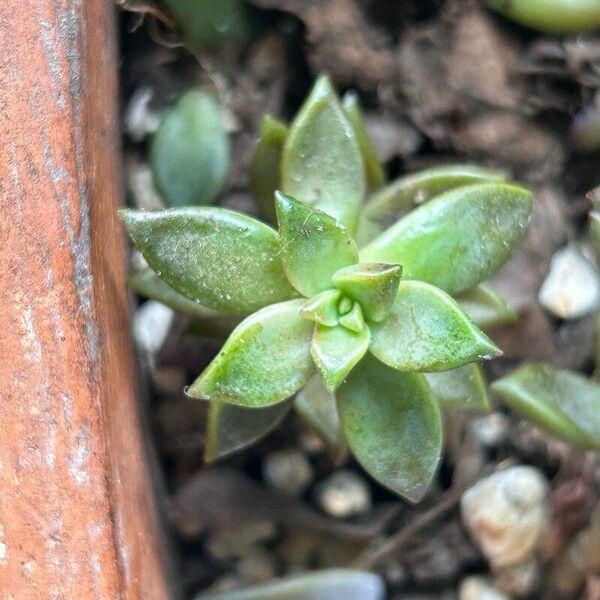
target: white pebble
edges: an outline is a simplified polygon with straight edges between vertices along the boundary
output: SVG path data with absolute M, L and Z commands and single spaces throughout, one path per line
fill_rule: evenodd
M 266 483 L 271 487 L 292 496 L 300 495 L 306 490 L 313 480 L 313 470 L 311 464 L 303 453 L 297 450 L 280 450 L 267 455 L 263 464 L 263 477 Z
M 174 318 L 175 312 L 168 307 L 154 300 L 149 300 L 139 307 L 133 316 L 133 330 L 134 338 L 139 350 L 143 353 L 152 365 L 154 361 L 155 354 L 159 351 L 166 340 Z
M 485 578 L 477 576 L 471 576 L 464 579 L 461 583 L 459 593 L 459 600 L 510 600 L 508 596 L 506 596 L 489 583 Z
M 495 568 L 518 564 L 530 559 L 535 553 L 547 524 L 549 516 L 548 500 L 549 486 L 543 474 L 535 468 L 524 466 L 515 466 L 486 477 L 467 490 L 463 495 L 461 501 L 462 519 L 471 535 L 491 564 Z
M 549 272 L 539 292 L 539 301 L 547 310 L 559 318 L 568 319 L 573 319 L 581 317 L 593 311 L 598 305 L 600 301 L 600 281 L 598 272 L 592 263 L 588 261 L 576 247 L 568 246 L 555 253 L 552 259 Z
M 369 487 L 361 477 L 350 471 L 342 470 L 333 474 L 321 483 L 317 490 L 317 503 L 324 512 L 336 518 L 345 518 L 368 512 L 372 506 L 371 492 Z

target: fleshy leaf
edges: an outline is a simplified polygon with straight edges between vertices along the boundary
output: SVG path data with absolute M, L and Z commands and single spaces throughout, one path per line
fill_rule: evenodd
M 447 408 L 480 412 L 488 412 L 490 408 L 490 403 L 482 370 L 477 364 L 473 363 L 447 371 L 425 374 L 426 379 L 436 397 L 442 406 Z
M 155 272 L 173 289 L 184 296 L 212 309 L 243 314 L 248 314 L 264 306 L 298 296 L 287 280 L 279 256 L 279 242 L 276 232 L 266 225 L 248 216 L 225 209 L 208 207 L 189 207 L 162 211 L 144 212 L 129 210 L 120 210 L 120 217 L 136 245 Z
M 457 299 L 465 311 L 478 326 L 483 327 L 490 327 L 515 322 L 517 319 L 517 313 L 509 307 L 507 301 L 486 284 L 478 284 L 477 286 L 461 294 Z
M 207 463 L 223 458 L 256 442 L 273 430 L 283 419 L 292 406 L 292 401 L 288 400 L 262 409 L 251 409 L 229 404 L 214 401 L 210 403 L 206 432 L 204 459 Z
M 316 324 L 314 331 L 311 349 L 313 359 L 323 378 L 326 388 L 332 391 L 336 389 L 365 354 L 369 347 L 370 333 L 367 326 L 359 333 L 350 330 L 340 325 L 333 327 L 328 327 Z
M 187 47 L 194 51 L 215 50 L 227 43 L 244 39 L 250 36 L 256 28 L 259 18 L 254 12 L 251 6 L 242 0 L 162 0 L 161 4 L 167 8 L 177 24 L 177 28 Z
M 178 293 L 159 277 L 150 267 L 129 277 L 128 282 L 128 286 L 135 292 L 144 297 L 154 299 L 172 308 L 178 312 L 187 315 L 204 319 L 204 318 L 221 317 L 223 313 L 206 307 Z
M 320 324 L 332 327 L 338 324 L 338 312 L 337 305 L 341 295 L 340 290 L 332 289 L 320 293 L 313 297 L 304 304 L 299 313 L 305 318 Z
M 342 106 L 345 113 L 352 126 L 357 138 L 362 155 L 365 172 L 369 186 L 374 189 L 381 187 L 385 182 L 385 171 L 378 157 L 369 134 L 364 123 L 362 112 L 358 96 L 355 91 L 349 91 L 344 96 L 342 100 Z
M 346 444 L 341 426 L 334 393 L 327 390 L 324 385 L 322 378 L 319 374 L 312 377 L 303 389 L 296 395 L 294 403 L 296 410 L 309 427 L 315 430 L 322 439 L 330 446 L 338 450 L 345 450 Z
M 219 353 L 206 369 L 190 387 L 187 392 L 191 397 L 230 403 L 250 408 L 260 408 L 281 402 L 291 396 L 303 386 L 314 372 L 310 349 L 313 329 L 313 324 L 300 316 L 299 311 L 304 301 L 293 300 L 266 307 L 247 318 L 235 329 Z
M 523 188 L 504 184 L 481 184 L 459 188 L 441 195 L 416 209 L 387 230 L 361 250 L 361 262 L 385 262 L 403 265 L 403 278 L 425 281 L 437 286 L 451 294 L 459 293 L 473 287 L 490 276 L 504 264 L 525 233 L 529 220 L 532 204 L 532 194 Z
M 354 302 L 352 309 L 339 317 L 339 323 L 344 327 L 356 333 L 361 333 L 365 327 L 365 323 L 361 308 L 358 302 Z
M 500 182 L 506 180 L 506 176 L 503 172 L 467 165 L 448 165 L 450 166 L 435 167 L 400 177 L 372 195 L 362 209 L 356 238 L 360 244 L 365 244 L 395 223 L 398 219 L 417 206 L 440 194 L 462 186 L 488 182 Z
M 381 263 L 369 263 L 365 264 L 358 264 L 338 270 L 332 277 L 333 284 L 338 288 L 360 303 L 364 313 L 367 318 L 374 321 L 382 321 L 390 312 L 399 286 L 402 270 L 401 266 Z
M 390 314 L 384 322 L 371 324 L 371 352 L 380 360 L 391 367 L 403 371 L 441 371 L 457 367 L 468 363 L 501 355 L 501 351 L 497 347 L 470 319 L 453 299 L 441 290 L 424 282 L 402 280 L 400 284 L 397 296 Z
M 501 397 L 508 406 L 532 422 L 544 428 L 558 437 L 583 448 L 592 449 L 600 449 L 600 385 L 576 373 L 558 369 L 546 364 L 530 364 L 519 369 L 510 375 L 494 382 L 491 387 L 492 391 Z
M 275 201 L 278 220 L 282 262 L 288 279 L 297 290 L 309 297 L 331 288 L 331 278 L 334 273 L 343 267 L 356 263 L 358 258 L 358 250 L 353 240 L 339 224 L 329 215 L 280 192 L 276 192 Z
M 274 193 L 280 186 L 280 169 L 282 149 L 288 132 L 288 126 L 267 114 L 262 120 L 259 139 L 249 169 L 249 187 L 263 215 L 271 222 L 275 222 L 276 218 L 274 199 Z
M 230 160 L 230 149 L 229 138 L 217 103 L 211 95 L 195 90 L 191 90 L 184 94 L 175 105 L 164 116 L 158 130 L 152 139 L 150 158 L 155 184 L 168 206 L 185 206 L 201 204 L 211 204 L 223 186 L 228 175 Z
M 336 219 L 352 233 L 356 225 L 358 210 L 366 191 L 366 184 L 362 157 L 358 141 L 351 125 L 344 113 L 329 79 L 322 75 L 316 82 L 310 94 L 291 125 L 283 150 L 281 169 L 282 190 L 323 211 Z
M 385 586 L 383 580 L 380 576 L 370 572 L 347 569 L 326 569 L 277 579 L 265 584 L 241 590 L 215 593 L 202 593 L 193 600 L 341 600 L 385 600 Z
M 435 473 L 440 457 L 442 441 L 442 425 L 439 407 L 423 375 L 418 373 L 402 373 L 388 367 L 368 354 L 357 366 L 337 392 L 338 406 L 345 437 L 352 452 L 358 461 L 373 478 L 394 492 L 414 502 L 419 501 L 425 493 Z

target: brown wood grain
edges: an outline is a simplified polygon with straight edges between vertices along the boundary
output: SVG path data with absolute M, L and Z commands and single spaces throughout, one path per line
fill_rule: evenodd
M 0 599 L 167 599 L 164 558 L 136 397 L 126 291 L 124 241 L 114 213 L 120 198 L 117 99 L 117 64 L 113 7 L 110 0 L 1 0 L 0 5 Z

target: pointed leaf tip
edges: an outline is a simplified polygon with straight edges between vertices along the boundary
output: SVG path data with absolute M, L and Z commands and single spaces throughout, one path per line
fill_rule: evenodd
M 323 378 L 326 387 L 330 392 L 336 389 L 365 354 L 369 346 L 370 334 L 368 327 L 364 327 L 360 332 L 356 332 L 340 325 L 333 327 L 328 327 L 317 324 L 314 331 L 311 348 L 312 357 Z
M 339 224 L 332 217 L 281 192 L 276 192 L 275 196 L 277 217 L 279 225 L 280 253 L 284 268 L 289 280 L 299 292 L 308 297 L 312 296 L 331 288 L 331 277 L 339 269 L 355 263 L 358 258 L 358 250 L 353 240 Z
M 315 371 L 310 351 L 313 328 L 313 324 L 300 316 L 299 312 L 304 300 L 292 300 L 269 306 L 253 314 L 237 326 L 219 353 L 206 369 L 190 387 L 187 393 L 191 397 L 229 403 L 250 408 L 260 408 L 281 402 L 291 396 L 305 384 Z
M 428 282 L 451 294 L 456 294 L 470 289 L 496 272 L 508 259 L 526 232 L 532 208 L 533 197 L 530 191 L 515 185 L 500 183 L 487 183 L 456 188 L 439 196 L 415 209 L 377 237 L 361 250 L 361 262 L 385 262 L 403 265 L 405 278 Z
M 439 406 L 421 373 L 402 373 L 385 365 L 372 356 L 367 354 L 337 391 L 338 407 L 344 433 L 351 450 L 358 461 L 373 478 L 389 489 L 413 502 L 418 502 L 423 498 L 436 471 L 440 459 L 442 442 L 442 423 Z
M 442 371 L 480 360 L 486 360 L 501 355 L 501 351 L 471 320 L 453 299 L 440 289 L 423 282 L 402 280 L 393 307 L 387 319 L 381 323 L 373 323 L 371 327 L 372 334 L 370 350 L 382 362 L 401 371 Z
M 248 314 L 265 306 L 298 296 L 287 280 L 279 254 L 279 240 L 275 231 L 263 223 L 246 215 L 222 208 L 208 207 L 188 207 L 183 208 L 146 212 L 123 209 L 119 214 L 133 241 L 155 272 L 176 292 L 209 308 L 241 314 Z

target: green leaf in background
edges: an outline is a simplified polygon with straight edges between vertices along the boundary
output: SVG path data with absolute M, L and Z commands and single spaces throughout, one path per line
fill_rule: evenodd
M 442 406 L 446 408 L 479 412 L 488 412 L 490 408 L 490 403 L 482 370 L 477 364 L 473 363 L 447 371 L 425 374 L 425 378 L 434 394 Z
M 184 94 L 172 108 L 165 114 L 151 144 L 150 161 L 156 186 L 168 206 L 174 207 L 207 204 L 211 204 L 222 188 L 228 176 L 230 161 L 230 147 L 229 138 L 221 114 L 219 105 L 211 95 L 195 90 L 191 90 Z
M 310 297 L 331 288 L 331 276 L 340 269 L 356 263 L 358 258 L 358 250 L 353 240 L 339 224 L 331 216 L 280 192 L 276 192 L 275 197 L 280 240 L 281 256 L 288 279 L 296 289 L 304 295 Z
M 383 580 L 380 576 L 373 573 L 347 569 L 330 569 L 299 574 L 276 580 L 266 584 L 242 590 L 216 593 L 200 593 L 194 600 L 341 600 L 385 600 L 385 586 Z
M 400 281 L 402 269 L 399 265 L 392 265 L 381 263 L 369 263 L 365 264 L 358 264 L 338 270 L 332 277 L 333 285 L 359 302 L 367 318 L 374 321 L 382 321 L 389 313 L 394 302 Z
M 326 326 L 333 327 L 338 324 L 338 311 L 337 307 L 341 294 L 340 290 L 331 289 L 318 294 L 306 302 L 301 308 L 300 313 L 304 318 Z
M 223 316 L 223 313 L 206 307 L 178 293 L 160 278 L 153 269 L 147 268 L 129 277 L 128 282 L 129 288 L 144 297 L 156 300 L 172 308 L 179 313 L 203 319 L 208 318 L 215 318 Z
M 186 391 L 191 397 L 229 403 L 250 408 L 260 408 L 281 402 L 290 397 L 303 386 L 314 372 L 314 366 L 311 356 L 311 343 L 313 324 L 299 315 L 303 300 L 293 300 L 265 307 L 246 318 L 232 333 L 218 354 L 205 370 Z
M 456 188 L 468 185 L 490 182 L 501 182 L 506 180 L 506 175 L 502 172 L 469 165 L 451 165 L 427 169 L 400 177 L 372 195 L 362 209 L 356 238 L 360 245 L 366 244 L 393 224 L 402 216 L 420 204 L 429 200 L 438 195 Z
M 369 134 L 365 125 L 359 100 L 357 93 L 353 91 L 348 91 L 344 96 L 342 100 L 342 107 L 355 132 L 362 155 L 367 181 L 370 187 L 374 189 L 381 187 L 385 182 L 386 177 L 384 169 L 378 157 Z
M 423 496 L 435 473 L 440 457 L 442 441 L 442 427 L 440 409 L 423 375 L 416 373 L 401 373 L 388 367 L 368 354 L 351 373 L 347 381 L 337 391 L 338 406 L 343 429 L 350 449 L 358 461 L 373 478 L 394 492 L 413 502 L 418 502 Z
M 457 296 L 457 300 L 465 311 L 477 325 L 484 328 L 511 323 L 513 323 L 517 320 L 518 316 L 516 312 L 510 308 L 506 300 L 486 284 L 478 284 L 477 286 Z
M 206 433 L 204 458 L 207 463 L 223 458 L 256 442 L 265 436 L 278 426 L 292 406 L 291 400 L 260 409 L 250 409 L 226 403 L 210 402 Z
M 289 299 L 297 295 L 287 280 L 279 256 L 279 242 L 276 232 L 266 225 L 248 216 L 225 209 L 208 207 L 190 207 L 161 211 L 145 212 L 122 209 L 119 214 L 133 241 L 154 271 L 176 292 L 209 308 L 246 315 L 267 305 Z
M 559 34 L 572 34 L 589 31 L 600 28 L 600 2 L 595 0 L 488 0 L 489 5 L 505 16 L 521 24 L 543 32 Z
M 311 349 L 313 359 L 323 379 L 326 388 L 331 391 L 335 390 L 365 354 L 368 350 L 370 337 L 369 329 L 365 326 L 361 332 L 352 331 L 341 325 L 334 327 L 328 327 L 317 324 L 314 330 Z
M 577 373 L 558 369 L 546 364 L 530 364 L 519 369 L 510 375 L 494 382 L 491 388 L 508 406 L 532 422 L 542 427 L 558 437 L 583 448 L 600 449 L 600 385 Z
M 274 202 L 274 193 L 280 186 L 280 169 L 282 149 L 288 132 L 287 125 L 266 114 L 262 119 L 259 139 L 249 169 L 249 186 L 261 212 L 265 218 L 272 222 L 276 221 L 276 214 Z
M 528 224 L 532 206 L 532 194 L 528 190 L 513 185 L 499 184 L 480 184 L 455 189 L 440 195 L 408 214 L 361 250 L 361 262 L 385 262 L 403 265 L 403 278 L 425 281 L 453 294 L 470 289 L 496 272 L 507 260 L 524 235 Z
M 322 75 L 316 82 L 309 96 L 293 121 L 283 149 L 281 169 L 282 190 L 332 216 L 348 229 L 349 234 L 354 233 L 359 206 L 366 192 L 366 182 L 361 151 L 352 126 L 345 115 L 329 79 Z
M 384 322 L 371 324 L 371 351 L 379 360 L 392 367 L 401 371 L 442 371 L 480 360 L 502 355 L 497 347 L 471 320 L 453 299 L 441 290 L 424 282 L 402 280 L 394 305 L 390 314 Z
M 334 393 L 328 391 L 325 387 L 321 375 L 317 374 L 311 378 L 304 388 L 297 394 L 294 401 L 295 409 L 308 426 L 315 430 L 318 435 L 332 448 L 341 451 L 346 450 L 346 444 L 341 426 Z
M 255 28 L 255 15 L 250 6 L 243 0 L 161 0 L 174 19 L 180 32 L 181 36 L 187 47 L 194 51 L 205 49 L 214 50 L 227 43 L 248 38 Z

